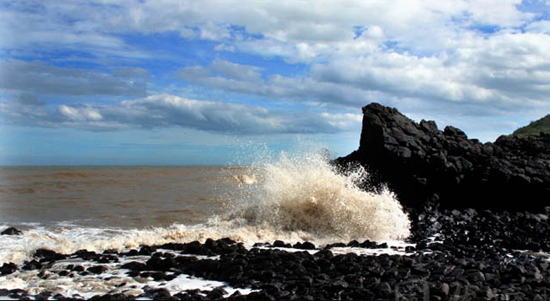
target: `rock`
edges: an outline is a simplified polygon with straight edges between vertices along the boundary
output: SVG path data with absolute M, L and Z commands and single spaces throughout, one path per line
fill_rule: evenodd
M 23 234 L 23 232 L 19 230 L 14 227 L 9 227 L 0 233 L 2 235 L 19 235 Z
M 408 118 L 395 109 L 372 103 L 363 108 L 363 126 L 358 150 L 345 157 L 333 161 L 342 169 L 358 163 L 366 167 L 371 173 L 368 185 L 380 186 L 385 184 L 397 194 L 399 200 L 405 205 L 420 209 L 427 203 L 432 195 L 436 194 L 440 197 L 438 202 L 441 207 L 454 209 L 471 207 L 480 209 L 505 210 L 519 211 L 524 210 L 543 212 L 545 207 L 550 205 L 550 135 L 521 137 L 511 136 L 501 136 L 493 143 L 481 144 L 477 139 L 468 139 L 464 131 L 448 125 L 442 132 L 438 130 L 435 122 L 423 121 L 418 124 Z
M 150 289 L 152 288 L 144 287 L 145 296 L 154 300 L 172 300 L 172 296 L 168 290 L 164 288 Z
M 49 300 L 52 295 L 52 293 L 50 292 L 42 292 L 40 293 L 35 296 L 35 300 Z
M 422 238 L 418 245 L 431 248 L 431 251 L 421 251 L 411 256 L 385 255 L 334 254 L 328 249 L 323 249 L 311 254 L 306 251 L 294 250 L 290 252 L 273 248 L 253 248 L 244 253 L 231 252 L 220 255 L 218 260 L 192 256 L 176 256 L 171 253 L 155 252 L 146 263 L 131 261 L 119 267 L 128 270 L 128 276 L 150 278 L 160 282 L 169 281 L 183 273 L 194 277 L 225 282 L 231 287 L 252 289 L 256 291 L 247 297 L 237 293 L 227 298 L 238 300 L 259 299 L 263 300 L 280 299 L 318 300 L 377 299 L 421 300 L 427 298 L 431 300 L 488 300 L 512 298 L 518 296 L 530 300 L 540 299 L 549 287 L 550 272 L 548 262 L 542 258 L 502 247 L 498 244 L 510 244 L 518 240 L 539 240 L 541 245 L 547 244 L 548 222 L 535 214 L 482 211 L 462 210 L 437 210 L 433 208 L 420 213 L 414 212 L 410 219 L 428 229 L 437 223 L 438 243 Z M 179 292 L 173 296 L 165 289 L 144 287 L 144 293 L 136 299 L 162 299 L 199 300 L 221 299 L 228 293 L 221 287 L 208 291 L 192 290 Z M 48 271 L 45 267 L 37 276 L 45 279 L 59 275 L 75 276 L 74 272 L 83 270 L 83 266 L 70 264 L 63 270 Z M 191 244 L 197 250 L 222 253 L 224 246 L 238 246 L 215 240 L 203 244 Z M 107 266 L 96 265 L 80 273 L 95 274 L 107 273 Z M 134 298 L 112 292 L 94 299 L 98 300 Z M 346 245 L 379 246 L 375 243 L 353 241 Z M 123 256 L 123 254 L 103 254 L 90 258 L 97 262 L 105 255 Z M 173 245 L 173 248 L 187 249 L 186 244 Z M 42 264 L 37 259 L 25 265 Z M 39 299 L 29 295 L 21 298 Z M 427 235 L 434 236 L 428 231 L 422 230 Z M 288 245 L 282 241 L 276 244 Z M 7 268 L 13 265 L 3 264 Z M 158 246 L 151 249 L 160 250 Z
M 105 266 L 101 265 L 97 265 L 87 268 L 86 271 L 87 271 L 94 274 L 101 274 L 107 271 L 109 269 Z
M 227 292 L 221 287 L 216 287 L 218 288 L 215 288 L 206 295 L 207 298 L 211 300 L 213 300 L 222 299 L 223 297 Z
M 19 267 L 15 264 L 10 262 L 11 263 L 4 263 L 0 269 L 1 275 L 8 275 L 14 273 L 18 268 Z
M 150 267 L 146 264 L 140 262 L 132 261 L 121 266 L 120 268 L 123 269 L 128 269 L 134 271 L 140 271 L 151 270 L 151 267 Z
M 136 300 L 135 296 L 131 295 L 127 295 L 120 293 L 116 293 L 118 294 L 107 294 L 102 296 L 98 295 L 91 298 L 90 299 L 90 300 L 97 301 L 108 301 L 112 300 L 115 301 L 119 301 Z
M 301 244 L 301 249 L 312 250 L 316 249 L 315 248 L 315 245 L 312 243 L 307 241 Z
M 32 257 L 39 259 L 40 262 L 54 262 L 60 260 L 66 259 L 67 255 L 59 254 L 54 251 L 46 249 L 37 249 Z
M 10 290 L 8 295 L 9 297 L 21 300 L 28 297 L 28 293 L 22 289 L 14 289 Z
M 145 264 L 155 270 L 165 271 L 169 271 L 168 270 L 176 265 L 174 258 L 167 258 L 163 259 L 162 260 L 160 256 L 152 256 Z
M 449 294 L 450 288 L 448 284 L 446 283 L 436 282 L 435 284 L 434 282 L 430 289 L 430 294 L 437 296 L 444 297 L 448 296 Z
M 378 248 L 378 244 L 376 242 L 372 242 L 372 241 L 367 240 L 365 241 L 359 245 L 360 247 L 369 249 L 373 249 Z
M 99 260 L 99 255 L 92 251 L 90 251 L 83 249 L 84 250 L 79 250 L 73 254 L 75 256 L 80 258 L 84 260 L 92 261 L 96 261 Z
M 482 286 L 477 292 L 476 297 L 480 298 L 484 300 L 493 300 L 495 296 L 491 287 L 487 286 Z
M 74 266 L 71 270 L 75 272 L 81 272 L 85 271 L 85 268 L 84 267 L 80 265 L 75 265 L 77 266 Z
M 140 250 L 138 254 L 141 255 L 151 255 L 155 250 L 155 248 L 148 246 L 143 246 Z
M 42 268 L 42 264 L 35 260 L 33 260 L 24 265 L 22 269 L 27 270 L 33 270 L 40 269 Z
M 291 245 L 289 244 L 285 244 L 284 242 L 280 240 L 275 240 L 277 241 L 274 241 L 272 246 L 275 247 L 284 247 L 282 248 L 287 247 L 291 247 Z

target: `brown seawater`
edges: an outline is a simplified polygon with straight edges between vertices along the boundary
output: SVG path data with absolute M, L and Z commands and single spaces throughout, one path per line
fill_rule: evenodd
M 175 223 L 194 224 L 205 222 L 210 216 L 223 213 L 225 203 L 241 182 L 239 177 L 249 170 L 245 167 L 229 166 L 53 166 L 51 167 L 0 167 L 0 222 L 25 228 L 25 223 L 38 223 L 49 225 L 60 222 L 69 222 L 76 225 L 128 228 L 142 228 L 152 226 L 163 227 Z
M 20 236 L 0 235 L 0 263 L 9 262 L 19 263 L 30 258 L 36 249 L 45 248 L 67 254 L 83 249 L 98 252 L 109 249 L 124 250 L 140 246 L 228 237 L 251 247 L 254 243 L 281 240 L 293 243 L 307 240 L 319 245 L 336 242 L 367 239 L 379 241 L 403 239 L 408 236 L 410 223 L 400 204 L 391 191 L 367 192 L 360 189 L 355 184 L 369 175 L 362 169 L 351 170 L 346 174 L 339 174 L 322 155 L 309 154 L 288 158 L 284 153 L 278 158 L 248 166 L 125 166 L 25 167 L 4 167 L 0 169 L 0 229 L 14 226 L 24 231 Z

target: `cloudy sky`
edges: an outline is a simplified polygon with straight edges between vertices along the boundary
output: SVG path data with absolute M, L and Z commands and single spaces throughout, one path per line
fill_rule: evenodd
M 361 126 L 361 108 L 372 101 L 394 107 L 414 120 L 435 120 L 440 128 L 450 124 L 462 129 L 472 138 L 489 141 L 550 113 L 550 2 L 505 0 L 463 1 L 365 1 L 185 1 L 8 1 L 0 1 L 0 165 L 97 164 L 212 164 L 245 163 L 248 152 L 255 148 L 266 148 L 273 151 L 296 149 L 301 143 L 327 147 L 335 155 L 345 155 L 357 148 Z

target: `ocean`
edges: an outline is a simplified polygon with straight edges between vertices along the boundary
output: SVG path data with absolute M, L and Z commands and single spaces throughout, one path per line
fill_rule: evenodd
M 291 243 L 309 241 L 321 246 L 328 243 L 370 240 L 392 242 L 403 245 L 403 241 L 409 234 L 410 221 L 392 192 L 385 189 L 377 192 L 367 192 L 357 188 L 357 183 L 369 175 L 362 169 L 351 170 L 345 174 L 338 174 L 322 155 L 308 154 L 290 158 L 283 154 L 278 158 L 248 166 L 64 166 L 42 167 L 0 167 L 0 230 L 13 226 L 24 232 L 21 236 L 0 235 L 0 264 L 12 262 L 21 265 L 30 260 L 37 249 L 44 248 L 67 255 L 83 249 L 100 253 L 106 250 L 127 251 L 145 245 L 158 245 L 172 242 L 181 243 L 228 237 L 244 244 L 248 249 L 257 243 L 281 240 Z M 0 288 L 19 288 L 36 294 L 49 289 L 70 297 L 76 294 L 84 297 L 109 292 L 125 281 L 132 283 L 113 265 L 110 277 L 124 279 L 107 284 L 97 277 L 92 281 L 86 276 L 68 279 L 53 277 L 50 283 L 37 276 L 37 271 L 20 271 L 0 278 Z M 174 292 L 195 282 L 200 288 L 220 286 L 183 276 L 164 286 L 175 285 Z

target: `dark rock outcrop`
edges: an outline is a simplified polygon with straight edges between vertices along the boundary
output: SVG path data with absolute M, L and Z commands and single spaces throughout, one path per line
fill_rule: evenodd
M 23 234 L 23 232 L 19 230 L 14 227 L 9 227 L 0 233 L 0 235 L 19 235 Z
M 420 208 L 428 201 L 435 202 L 446 208 L 464 208 L 471 207 L 481 209 L 542 211 L 545 206 L 550 206 L 550 134 L 541 133 L 541 136 L 519 137 L 500 136 L 494 143 L 481 144 L 477 139 L 468 139 L 464 131 L 448 125 L 443 131 L 439 131 L 434 121 L 414 122 L 393 108 L 386 107 L 376 103 L 372 103 L 363 108 L 363 125 L 359 149 L 347 156 L 336 160 L 337 165 L 344 167 L 352 163 L 358 163 L 366 167 L 371 173 L 372 177 L 369 184 L 379 185 L 383 183 L 396 193 L 404 205 Z

